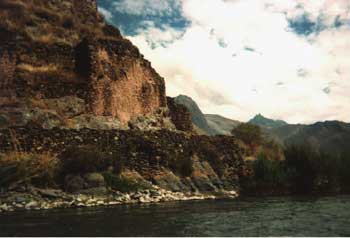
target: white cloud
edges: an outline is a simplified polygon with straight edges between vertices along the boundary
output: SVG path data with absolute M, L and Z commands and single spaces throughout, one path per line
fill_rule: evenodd
M 181 38 L 183 34 L 183 31 L 174 29 L 166 25 L 162 25 L 166 30 L 157 28 L 152 21 L 145 21 L 141 24 L 142 28 L 141 26 L 136 32 L 136 36 L 137 34 L 139 39 L 141 36 L 144 41 L 145 41 L 153 48 L 161 46 L 166 46 Z
M 198 0 L 183 0 L 182 5 L 183 14 L 191 23 L 184 33 L 168 28 L 161 30 L 150 24 L 146 29 L 130 39 L 137 45 L 161 75 L 167 79 L 167 93 L 171 96 L 186 94 L 194 98 L 205 113 L 217 113 L 234 119 L 247 120 L 255 114 L 260 112 L 269 117 L 283 119 L 293 123 L 335 119 L 350 121 L 350 59 L 350 27 L 345 25 L 337 29 L 329 27 L 318 34 L 312 34 L 305 38 L 294 33 L 289 27 L 288 20 L 306 13 L 316 20 L 321 15 L 325 20 L 325 24 L 332 25 L 336 19 L 349 20 L 350 1 L 341 0 L 212 0 L 208 1 Z M 163 11 L 167 1 L 161 1 L 161 4 L 151 6 L 157 9 L 148 11 Z M 323 92 L 328 86 L 331 90 L 329 94 Z M 168 44 L 149 44 L 164 41 Z M 225 42 L 225 47 L 220 46 L 220 41 Z M 127 10 L 130 6 L 124 6 Z M 140 9 L 134 5 L 134 9 Z
M 104 8 L 100 7 L 98 7 L 98 11 L 102 14 L 107 21 L 110 21 L 111 20 L 113 16 L 111 12 Z
M 115 8 L 116 11 L 123 13 L 134 15 L 150 16 L 154 16 L 171 15 L 172 10 L 173 12 L 174 7 L 180 7 L 180 3 L 179 0 L 166 0 L 168 1 L 160 0 L 121 0 L 114 3 L 113 4 Z

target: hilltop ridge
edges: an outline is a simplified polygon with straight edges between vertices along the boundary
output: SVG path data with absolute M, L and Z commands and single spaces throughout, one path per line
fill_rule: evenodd
M 280 120 L 273 120 L 265 117 L 261 114 L 259 112 L 253 119 L 249 120 L 249 123 L 263 127 L 269 129 L 278 127 L 287 125 L 288 124 L 284 121 Z

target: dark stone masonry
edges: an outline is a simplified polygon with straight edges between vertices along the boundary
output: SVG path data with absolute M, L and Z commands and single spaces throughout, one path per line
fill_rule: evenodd
M 97 10 L 96 2 L 92 0 L 76 1 L 69 0 L 61 1 L 53 1 L 31 0 L 21 1 L 3 0 L 0 4 L 0 18 L 5 20 L 0 22 L 0 107 L 9 107 L 15 108 L 32 107 L 25 101 L 32 100 L 41 100 L 65 97 L 78 97 L 86 102 L 88 113 L 95 116 L 111 116 L 118 120 L 125 125 L 130 121 L 138 117 L 154 113 L 159 107 L 166 107 L 165 84 L 163 79 L 130 41 L 122 37 L 119 30 L 105 23 Z

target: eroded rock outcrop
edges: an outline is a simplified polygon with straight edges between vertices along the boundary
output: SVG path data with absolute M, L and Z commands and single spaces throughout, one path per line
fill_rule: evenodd
M 177 130 L 189 132 L 191 132 L 194 130 L 191 118 L 191 115 L 188 109 L 184 106 L 180 104 L 176 103 L 175 99 L 173 98 L 168 97 L 167 100 L 168 107 L 170 112 L 170 117 Z
M 1 0 L 0 5 L 0 60 L 0 105 L 3 118 L 26 117 L 18 111 L 39 111 L 63 118 L 60 123 L 65 124 L 78 115 L 67 114 L 59 108 L 50 107 L 46 100 L 65 98 L 70 97 L 73 101 L 82 100 L 86 106 L 81 114 L 114 118 L 126 125 L 129 121 L 141 116 L 153 113 L 161 107 L 166 107 L 165 86 L 163 78 L 159 76 L 151 66 L 150 62 L 144 59 L 137 48 L 129 41 L 123 38 L 117 29 L 105 23 L 98 13 L 95 0 L 51 0 L 47 1 L 39 0 Z M 12 120 L 8 119 L 8 123 L 13 124 Z

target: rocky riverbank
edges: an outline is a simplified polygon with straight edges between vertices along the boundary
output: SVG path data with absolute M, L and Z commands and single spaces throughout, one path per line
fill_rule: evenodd
M 48 130 L 28 128 L 15 128 L 11 130 L 0 130 L 0 187 L 0 207 L 2 211 L 42 209 L 109 205 L 131 203 L 212 199 L 224 197 L 235 197 L 237 193 L 224 191 L 239 191 L 239 177 L 243 169 L 242 149 L 235 138 L 223 136 L 212 137 L 195 135 L 191 135 L 164 130 L 156 131 L 80 130 Z M 26 148 L 27 152 L 18 152 L 19 148 Z
M 131 193 L 123 193 L 116 191 L 112 191 L 106 195 L 99 195 L 99 196 L 80 194 L 70 194 L 66 193 L 61 190 L 30 188 L 23 192 L 15 191 L 0 194 L 0 212 L 26 211 L 35 210 L 64 209 L 62 208 L 79 208 L 105 206 L 114 206 L 123 204 L 144 203 L 153 203 L 175 201 L 206 200 L 228 198 L 236 198 L 239 194 L 235 191 L 221 191 L 213 193 L 192 193 L 174 192 L 159 188 L 158 186 L 152 186 L 154 188 Z

